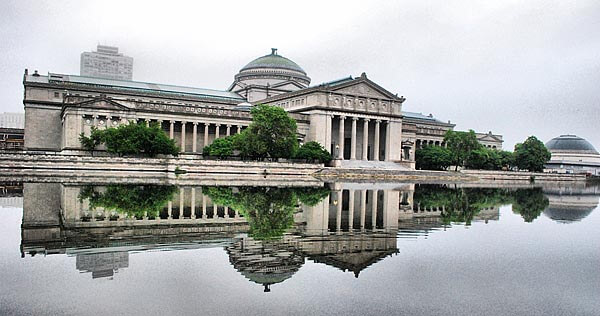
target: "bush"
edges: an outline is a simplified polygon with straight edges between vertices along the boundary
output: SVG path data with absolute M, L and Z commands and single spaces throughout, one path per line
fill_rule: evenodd
M 301 146 L 295 153 L 295 158 L 300 159 L 305 159 L 309 161 L 318 161 L 322 163 L 327 163 L 332 160 L 331 154 L 319 143 L 315 141 L 310 141 Z
M 415 154 L 416 166 L 417 169 L 428 170 L 446 170 L 452 163 L 452 153 L 448 148 L 435 146 L 427 146 L 417 150 Z
M 235 147 L 234 146 L 234 142 L 235 138 L 239 137 L 239 134 L 234 135 L 216 139 L 212 144 L 204 147 L 203 150 L 203 156 L 214 156 L 223 159 L 233 155 Z
M 105 144 L 107 152 L 117 154 L 120 156 L 145 154 L 153 158 L 158 154 L 165 154 L 177 156 L 179 152 L 179 148 L 175 145 L 175 141 L 169 138 L 159 126 L 153 123 L 149 128 L 144 124 L 131 122 L 126 125 L 121 125 L 116 128 L 109 128 L 101 130 L 92 127 L 91 134 L 88 138 L 82 133 L 80 136 L 80 141 L 84 149 L 93 152 L 99 144 Z

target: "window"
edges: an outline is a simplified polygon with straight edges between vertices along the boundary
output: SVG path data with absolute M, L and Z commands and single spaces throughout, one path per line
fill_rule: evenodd
M 60 96 L 59 92 L 54 92 L 54 97 L 56 98 L 60 97 Z

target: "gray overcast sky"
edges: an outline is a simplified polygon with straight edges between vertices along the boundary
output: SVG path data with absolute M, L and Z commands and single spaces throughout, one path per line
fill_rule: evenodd
M 559 134 L 572 133 L 584 137 L 600 150 L 600 1 L 594 1 L 390 1 L 306 1 L 295 2 L 273 1 L 201 1 L 23 1 L 3 0 L 0 4 L 0 94 L 2 98 L 1 111 L 22 111 L 22 73 L 26 69 L 79 75 L 79 53 L 93 50 L 98 43 L 118 46 L 122 52 L 134 58 L 134 80 L 221 89 L 226 89 L 239 69 L 254 58 L 270 53 L 270 47 L 278 47 L 280 54 L 293 60 L 305 69 L 314 84 L 364 72 L 373 80 L 387 89 L 407 98 L 403 110 L 432 114 L 443 121 L 450 120 L 460 128 L 505 135 L 505 148 L 510 149 L 529 135 L 535 135 L 545 142 Z

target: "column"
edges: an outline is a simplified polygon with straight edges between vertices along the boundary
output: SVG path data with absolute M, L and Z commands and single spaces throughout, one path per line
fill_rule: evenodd
M 229 218 L 229 207 L 225 206 L 224 209 L 224 218 Z
M 365 227 L 366 211 L 366 202 L 367 190 L 361 190 L 360 202 L 361 206 L 360 213 L 360 227 L 362 231 Z
M 368 160 L 368 146 L 369 130 L 368 126 L 369 124 L 369 119 L 364 119 L 363 132 L 363 147 L 362 160 Z
M 219 138 L 220 136 L 220 128 L 221 124 L 216 124 L 215 139 L 215 140 Z
M 183 154 L 186 150 L 186 123 L 188 122 L 182 121 L 181 124 L 181 151 Z
M 339 121 L 339 130 L 338 139 L 339 147 L 338 154 L 338 158 L 343 160 L 344 146 L 344 121 L 346 117 L 344 116 L 340 116 Z
M 204 147 L 208 145 L 208 141 L 209 127 L 209 123 L 204 123 L 204 141 L 203 145 Z
M 355 194 L 355 190 L 349 190 L 349 218 L 348 223 L 349 231 L 352 231 L 353 227 L 354 208 Z
M 202 200 L 202 218 L 205 219 L 207 218 L 207 211 L 206 213 L 207 201 L 206 197 L 203 193 Z
M 190 217 L 191 219 L 195 219 L 196 218 L 195 213 L 195 187 L 192 187 L 191 190 L 191 213 Z M 196 126 L 195 122 L 194 124 L 194 128 Z
M 169 220 L 172 219 L 172 201 L 169 201 L 168 204 L 168 218 Z
M 378 202 L 377 195 L 378 197 L 378 190 L 374 189 L 376 190 L 371 190 L 373 191 L 372 206 L 372 229 L 375 229 L 376 227 L 377 214 Z
M 174 121 L 172 120 L 170 120 L 170 124 L 169 135 L 170 139 L 174 139 Z
M 184 219 L 184 196 L 185 188 L 183 187 L 181 187 L 179 192 L 179 219 Z
M 111 125 L 112 118 L 111 116 L 107 116 L 107 120 L 106 122 L 107 128 L 113 127 Z
M 242 129 L 241 125 L 237 125 L 237 134 L 241 133 L 241 129 Z
M 390 157 L 391 149 L 391 139 L 390 135 L 391 131 L 390 126 L 391 126 L 390 121 L 386 121 L 386 125 L 385 130 L 386 131 L 385 136 L 385 140 L 384 145 L 385 143 L 384 156 L 384 160 L 387 161 L 391 160 L 391 155 Z M 400 145 L 401 147 L 401 143 L 400 141 Z
M 232 125 L 228 124 L 226 126 L 226 136 L 230 136 L 230 132 L 231 126 Z
M 218 219 L 219 215 L 218 217 L 218 206 L 213 200 L 213 219 Z
M 357 122 L 358 118 L 356 117 L 352 117 L 351 137 L 351 153 L 350 158 L 351 160 L 355 160 L 356 158 L 356 144 L 357 136 Z
M 341 232 L 342 211 L 343 199 L 343 190 L 339 190 L 338 192 L 337 190 L 337 199 L 338 203 L 337 204 L 336 223 L 336 231 L 337 233 Z
M 192 152 L 195 153 L 197 152 L 197 122 L 193 122 L 193 132 L 192 139 L 193 143 L 192 148 Z
M 380 126 L 381 120 L 376 120 L 375 128 L 374 147 L 374 159 L 375 161 L 379 161 L 379 152 L 380 132 Z
M 150 119 L 147 118 L 145 119 L 146 127 L 148 127 L 150 126 Z

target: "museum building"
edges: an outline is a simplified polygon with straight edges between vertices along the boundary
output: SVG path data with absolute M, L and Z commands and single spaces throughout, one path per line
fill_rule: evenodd
M 350 77 L 310 86 L 310 78 L 298 64 L 278 54 L 275 48 L 271 53 L 253 60 L 240 70 L 226 91 L 132 81 L 107 79 L 50 73 L 46 75 L 25 71 L 24 79 L 25 135 L 25 150 L 81 153 L 80 133 L 89 134 L 93 126 L 102 129 L 133 121 L 159 124 L 181 149 L 183 156 L 192 158 L 202 153 L 202 148 L 218 138 L 240 132 L 251 123 L 250 107 L 262 103 L 282 107 L 296 120 L 298 127 L 297 134 L 300 142 L 317 141 L 333 154 L 339 166 L 357 166 L 366 167 L 383 163 L 395 163 L 414 169 L 414 150 L 425 145 L 444 146 L 443 139 L 446 131 L 454 128 L 454 124 L 443 122 L 420 113 L 402 112 L 404 97 L 385 89 L 369 79 L 365 73 L 356 78 Z M 502 136 L 490 133 L 476 135 L 481 143 L 490 148 L 502 149 Z

